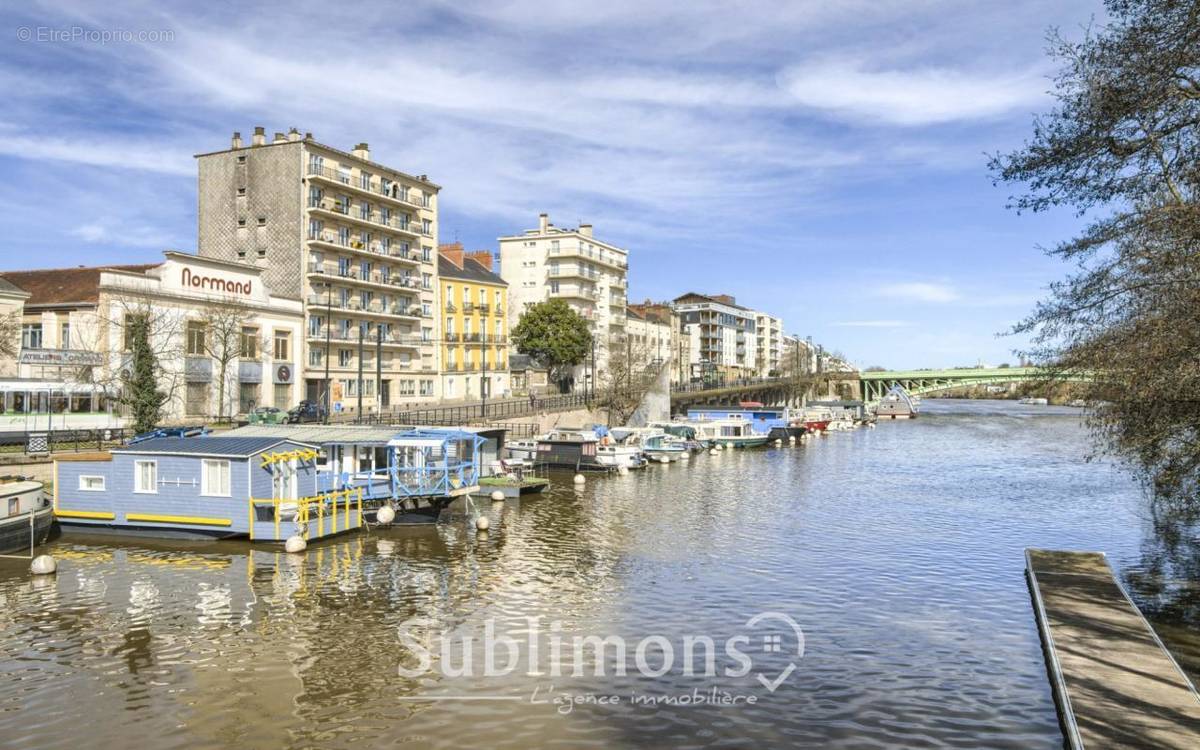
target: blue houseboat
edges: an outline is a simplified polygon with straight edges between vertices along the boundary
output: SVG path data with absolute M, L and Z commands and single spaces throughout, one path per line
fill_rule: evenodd
M 703 421 L 725 419 L 743 419 L 749 422 L 752 430 L 755 434 L 765 435 L 770 439 L 781 439 L 785 440 L 789 437 L 799 437 L 805 433 L 806 429 L 802 421 L 794 419 L 787 407 L 766 407 L 760 404 L 740 404 L 736 406 L 698 406 L 689 408 L 687 414 L 688 420 Z
M 54 515 L 62 527 L 101 531 L 135 532 L 157 536 L 203 538 L 247 537 L 254 541 L 280 542 L 295 534 L 311 540 L 362 527 L 362 490 L 323 487 L 322 473 L 317 469 L 318 446 L 279 438 L 202 437 L 158 437 L 106 452 L 57 457 L 54 466 Z

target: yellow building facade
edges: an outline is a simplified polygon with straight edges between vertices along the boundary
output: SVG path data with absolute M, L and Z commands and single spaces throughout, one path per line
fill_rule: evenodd
M 492 270 L 493 257 L 489 251 L 465 252 L 460 243 L 439 246 L 439 300 L 442 330 L 441 373 L 441 394 L 445 400 L 464 399 L 499 398 L 510 394 L 511 382 L 508 361 L 508 287 L 506 282 Z

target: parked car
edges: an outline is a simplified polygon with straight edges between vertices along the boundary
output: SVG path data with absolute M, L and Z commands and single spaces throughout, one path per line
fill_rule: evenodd
M 300 404 L 289 411 L 286 418 L 285 422 L 290 424 L 324 422 L 326 415 L 326 411 L 321 403 L 315 401 L 303 400 Z
M 261 406 L 252 410 L 248 415 L 248 420 L 250 424 L 279 424 L 285 420 L 287 414 L 277 407 L 269 406 Z

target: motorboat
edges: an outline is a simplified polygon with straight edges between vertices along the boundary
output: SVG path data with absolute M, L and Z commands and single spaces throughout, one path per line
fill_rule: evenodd
M 757 447 L 766 445 L 770 439 L 768 434 L 756 433 L 751 423 L 743 419 L 713 419 L 690 422 L 696 427 L 698 439 L 712 445 L 719 445 L 726 448 L 740 448 Z
M 48 537 L 54 520 L 52 503 L 45 496 L 43 483 L 21 477 L 0 477 L 0 554 L 10 554 L 30 551 L 34 547 L 44 543 Z
M 612 428 L 611 433 L 619 445 L 635 446 L 640 448 L 648 462 L 667 463 L 677 461 L 688 452 L 687 442 L 656 427 L 648 427 L 634 428 Z

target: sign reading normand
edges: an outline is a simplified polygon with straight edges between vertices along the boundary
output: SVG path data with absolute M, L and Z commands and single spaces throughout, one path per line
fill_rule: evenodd
M 252 283 L 251 279 L 236 280 L 219 276 L 193 272 L 191 268 L 183 267 L 181 274 L 181 283 L 186 288 L 208 291 L 215 291 L 227 294 L 238 294 L 249 297 L 252 293 Z

